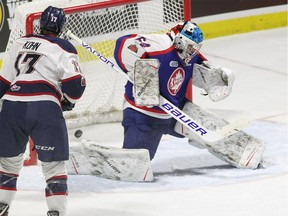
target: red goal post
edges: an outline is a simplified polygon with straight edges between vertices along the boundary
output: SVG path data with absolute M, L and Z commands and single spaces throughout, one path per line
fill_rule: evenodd
M 26 34 L 39 33 L 39 19 L 43 10 L 50 5 L 63 8 L 67 16 L 67 28 L 71 30 L 74 34 L 81 38 L 96 50 L 108 58 L 115 62 L 113 58 L 113 53 L 116 39 L 124 34 L 166 32 L 174 25 L 180 22 L 186 21 L 191 19 L 191 0 L 60 0 L 49 0 L 41 1 L 40 0 L 20 5 L 17 9 L 15 15 L 15 25 L 10 34 L 7 51 L 15 39 Z M 121 121 L 122 115 L 122 107 L 124 88 L 126 80 L 110 68 L 105 68 L 97 58 L 89 53 L 75 42 L 71 41 L 75 46 L 79 55 L 82 72 L 86 78 L 87 82 L 87 87 L 83 96 L 71 112 L 65 112 L 64 115 L 69 129 L 75 128 L 75 129 L 92 124 L 112 122 L 117 122 Z M 27 156 L 26 165 L 30 165 L 35 163 L 35 151 L 28 151 Z M 64 35 L 63 33 L 61 37 L 71 40 Z

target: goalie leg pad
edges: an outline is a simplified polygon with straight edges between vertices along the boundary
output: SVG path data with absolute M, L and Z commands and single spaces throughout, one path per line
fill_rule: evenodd
M 8 216 L 9 205 L 5 203 L 1 203 L 0 201 L 0 216 Z
M 198 137 L 197 137 L 189 130 L 185 127 L 177 122 L 175 126 L 175 131 L 183 135 L 207 148 L 209 152 L 216 156 L 220 159 L 225 161 L 230 164 L 238 168 L 256 169 L 260 163 L 266 146 L 267 144 L 259 139 L 252 136 L 242 131 L 239 131 L 223 139 L 212 145 L 206 143 Z M 183 111 L 192 117 L 197 121 L 201 123 L 205 127 L 210 130 L 217 130 L 217 128 L 222 127 L 228 124 L 228 122 L 202 109 L 198 105 L 188 102 L 187 102 L 184 107 Z
M 160 102 L 159 79 L 158 71 L 159 69 L 160 64 L 158 60 L 156 59 L 140 59 L 135 62 L 134 69 L 134 90 L 133 94 L 135 101 L 136 105 L 141 106 L 148 106 L 146 107 L 154 106 L 158 106 Z
M 99 145 L 93 141 L 82 140 L 80 143 L 71 143 L 70 148 L 70 158 L 67 165 L 69 175 L 70 174 L 95 175 L 101 177 L 114 180 L 127 181 L 133 181 L 137 182 L 146 181 L 153 181 L 153 173 L 151 167 L 149 154 L 148 150 L 144 149 L 125 149 L 113 147 L 103 146 Z

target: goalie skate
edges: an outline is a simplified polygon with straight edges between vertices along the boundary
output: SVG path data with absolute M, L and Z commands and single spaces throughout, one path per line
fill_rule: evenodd
M 0 203 L 0 216 L 8 216 L 8 213 L 9 205 L 4 203 Z
M 48 211 L 47 214 L 47 216 L 59 216 L 59 212 L 57 211 Z

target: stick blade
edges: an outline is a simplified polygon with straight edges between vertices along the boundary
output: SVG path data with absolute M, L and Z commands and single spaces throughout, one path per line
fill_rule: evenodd
M 237 132 L 238 132 L 244 128 L 248 126 L 248 119 L 244 117 L 241 118 L 225 126 L 218 129 L 217 130 L 218 133 L 225 138 L 226 137 Z

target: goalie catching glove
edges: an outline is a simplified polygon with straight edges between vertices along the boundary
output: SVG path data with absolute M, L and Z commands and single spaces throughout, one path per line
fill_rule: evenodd
M 210 99 L 215 102 L 222 100 L 228 96 L 229 96 L 232 91 L 232 87 L 235 80 L 235 77 L 233 73 L 228 69 L 220 67 L 211 67 L 211 65 L 206 61 L 204 61 L 201 65 L 197 64 L 194 65 L 193 72 L 193 85 L 200 88 L 204 89 L 207 93 Z

